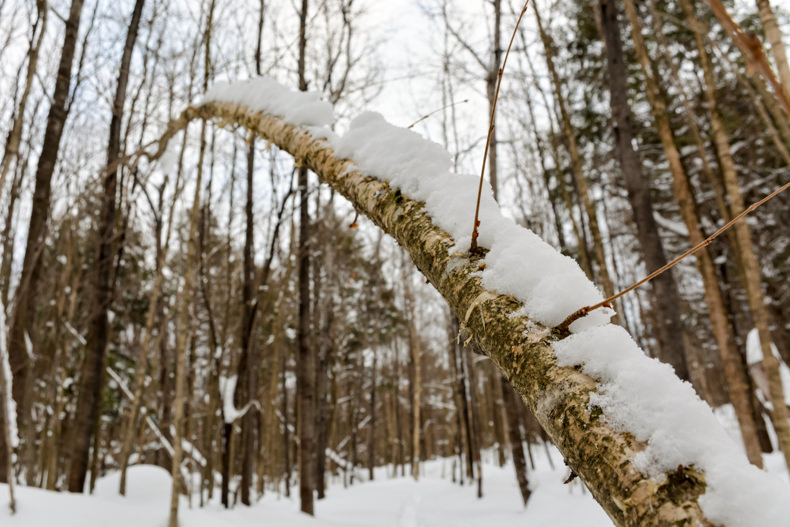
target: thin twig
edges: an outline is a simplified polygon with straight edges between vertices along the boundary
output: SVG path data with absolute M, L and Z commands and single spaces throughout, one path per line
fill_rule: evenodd
M 506 66 L 510 51 L 519 26 L 529 4 L 529 0 L 526 0 L 513 31 L 503 62 L 502 66 L 498 71 L 498 79 L 493 103 L 483 159 L 476 204 L 474 223 L 471 242 L 470 253 L 478 251 L 477 243 L 479 222 L 478 218 L 486 164 L 491 137 L 494 129 L 494 124 L 496 108 L 502 80 L 504 70 Z
M 416 125 L 426 119 L 439 112 L 451 107 L 461 104 L 469 102 L 469 99 L 463 99 L 465 100 L 452 102 L 441 107 L 423 116 L 419 119 L 406 128 L 411 129 Z
M 755 203 L 754 203 L 747 208 L 706 239 L 673 260 L 624 290 L 592 306 L 583 307 L 566 318 L 557 328 L 562 331 L 567 330 L 571 323 L 592 311 L 601 307 L 611 307 L 612 302 L 666 271 L 674 266 L 682 260 L 703 248 L 711 244 L 713 240 L 751 212 L 778 194 L 790 187 L 790 181 Z

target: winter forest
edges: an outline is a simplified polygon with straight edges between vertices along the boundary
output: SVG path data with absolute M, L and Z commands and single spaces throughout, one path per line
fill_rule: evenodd
M 790 99 L 790 5 L 779 0 L 365 0 L 0 0 L 0 526 L 517 526 L 695 525 L 741 527 L 790 525 L 790 191 Z

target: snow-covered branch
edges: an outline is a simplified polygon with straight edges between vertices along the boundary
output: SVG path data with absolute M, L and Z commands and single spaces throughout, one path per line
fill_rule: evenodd
M 502 216 L 489 191 L 481 204 L 480 246 L 485 249 L 482 258 L 464 253 L 471 237 L 471 213 L 476 191 L 476 177 L 449 173 L 450 158 L 442 148 L 410 131 L 394 127 L 375 114 L 365 113 L 352 122 L 350 130 L 340 138 L 327 128 L 323 112 L 298 112 L 305 100 L 286 96 L 269 81 L 250 81 L 234 87 L 213 91 L 202 104 L 188 108 L 177 122 L 185 124 L 194 119 L 214 120 L 221 125 L 242 126 L 290 153 L 407 249 L 415 264 L 441 294 L 482 351 L 496 363 L 530 407 L 573 471 L 582 479 L 613 520 L 620 525 L 692 524 L 697 525 L 781 525 L 790 515 L 790 490 L 784 483 L 750 465 L 739 448 L 725 434 L 707 405 L 665 365 L 647 357 L 624 330 L 607 322 L 610 314 L 597 312 L 575 322 L 568 333 L 552 329 L 579 308 L 600 301 L 601 294 L 573 261 L 557 252 L 532 233 Z M 319 114 L 322 118 L 312 122 L 309 116 Z

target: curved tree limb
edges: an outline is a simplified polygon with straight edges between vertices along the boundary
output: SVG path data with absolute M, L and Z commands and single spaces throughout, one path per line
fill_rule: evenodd
M 582 479 L 616 525 L 714 525 L 703 514 L 698 499 L 706 490 L 705 474 L 692 467 L 680 467 L 661 482 L 645 476 L 633 465 L 633 458 L 646 447 L 627 433 L 621 432 L 589 409 L 589 395 L 597 389 L 595 381 L 574 368 L 558 366 L 551 344 L 566 335 L 516 314 L 522 306 L 515 298 L 484 289 L 478 272 L 483 264 L 481 259 L 453 251 L 455 240 L 432 222 L 422 203 L 409 198 L 383 181 L 367 176 L 356 169 L 350 160 L 339 158 L 324 140 L 316 139 L 305 129 L 290 125 L 277 116 L 254 112 L 243 106 L 230 103 L 207 102 L 187 109 L 168 129 L 167 135 L 174 136 L 174 128 L 184 127 L 193 119 L 211 120 L 221 126 L 240 126 L 271 142 L 314 171 L 321 179 L 344 197 L 407 250 L 415 264 L 445 299 L 482 351 L 497 364 L 533 412 L 574 473 Z

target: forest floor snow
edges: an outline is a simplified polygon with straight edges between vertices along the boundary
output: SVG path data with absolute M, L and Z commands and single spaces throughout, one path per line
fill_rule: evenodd
M 563 484 L 566 471 L 560 454 L 552 448 L 553 470 L 543 449 L 533 448 L 536 468 L 529 471 L 530 486 L 533 491 L 527 509 L 523 508 L 511 463 L 499 468 L 489 460 L 483 466 L 483 499 L 476 498 L 477 488 L 472 484 L 461 485 L 451 482 L 453 459 L 438 459 L 421 464 L 422 477 L 416 483 L 409 475 L 393 477 L 391 468 L 377 467 L 375 481 L 362 481 L 344 489 L 341 477 L 331 481 L 324 500 L 316 501 L 316 517 L 312 518 L 299 512 L 298 487 L 292 488 L 292 499 L 271 490 L 250 508 L 238 505 L 229 510 L 222 509 L 215 492 L 214 501 L 202 508 L 198 506 L 199 497 L 194 495 L 191 509 L 186 498 L 182 497 L 180 512 L 181 527 L 352 527 L 478 527 L 495 525 L 499 527 L 600 527 L 613 525 L 604 512 L 577 480 L 568 485 Z M 0 485 L 0 524 L 4 527 L 167 527 L 171 478 L 163 468 L 147 465 L 137 465 L 129 468 L 127 497 L 118 496 L 119 473 L 114 473 L 98 480 L 93 496 L 16 486 L 18 514 L 9 516 L 7 485 Z M 767 470 L 787 476 L 781 456 L 774 454 L 765 457 Z M 367 476 L 367 471 L 358 470 L 359 476 Z
M 350 527 L 489 526 L 610 526 L 611 522 L 589 493 L 577 482 L 567 486 L 562 483 L 565 473 L 560 454 L 552 449 L 556 468 L 552 470 L 542 448 L 534 448 L 536 469 L 528 473 L 533 491 L 528 507 L 524 510 L 511 464 L 500 467 L 486 462 L 483 467 L 483 499 L 476 498 L 477 487 L 471 484 L 461 486 L 451 481 L 453 459 L 442 459 L 426 462 L 421 465 L 423 475 L 417 483 L 409 475 L 392 477 L 390 468 L 377 468 L 375 481 L 359 482 L 344 489 L 341 478 L 329 483 L 326 500 L 316 501 L 316 518 L 298 512 L 298 488 L 294 487 L 290 499 L 271 491 L 251 507 L 238 506 L 226 511 L 215 501 L 203 508 L 198 507 L 199 497 L 193 497 L 192 509 L 184 496 L 180 505 L 180 527 L 244 527 L 249 526 Z M 18 514 L 9 517 L 7 485 L 0 485 L 0 525 L 6 527 L 167 527 L 171 476 L 159 467 L 142 465 L 129 468 L 127 497 L 117 495 L 119 475 L 115 473 L 99 480 L 93 495 L 80 495 L 16 486 Z

